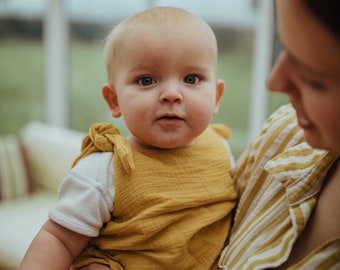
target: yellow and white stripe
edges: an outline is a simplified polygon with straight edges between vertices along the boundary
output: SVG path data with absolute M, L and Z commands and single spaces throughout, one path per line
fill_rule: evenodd
M 272 268 L 280 265 L 287 259 L 298 236 L 303 229 L 315 205 L 316 197 L 322 187 L 322 180 L 336 158 L 325 151 L 312 149 L 304 142 L 303 133 L 297 124 L 294 110 L 289 104 L 280 108 L 266 123 L 261 133 L 236 165 L 234 175 L 240 200 L 236 210 L 236 214 L 228 245 L 222 252 L 218 266 L 223 269 L 245 269 L 250 270 Z M 340 237 L 318 248 L 292 269 L 339 269 L 340 253 Z

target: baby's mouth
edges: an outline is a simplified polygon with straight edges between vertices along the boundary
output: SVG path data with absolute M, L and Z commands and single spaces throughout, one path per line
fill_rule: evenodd
M 185 120 L 179 116 L 175 115 L 164 115 L 158 118 L 157 119 L 158 122 L 165 124 L 170 124 L 174 125 L 172 124 L 177 124 Z
M 176 116 L 163 116 L 157 119 L 159 119 L 159 120 L 163 119 L 174 120 L 178 119 L 181 120 L 181 118 Z

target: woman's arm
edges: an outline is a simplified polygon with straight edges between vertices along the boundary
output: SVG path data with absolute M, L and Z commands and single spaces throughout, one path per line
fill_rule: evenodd
M 51 220 L 48 220 L 43 226 L 32 242 L 25 255 L 18 270 L 41 270 L 39 269 L 48 270 L 61 270 L 63 269 L 68 270 L 74 260 L 84 248 L 90 239 L 91 237 L 79 234 L 59 225 Z

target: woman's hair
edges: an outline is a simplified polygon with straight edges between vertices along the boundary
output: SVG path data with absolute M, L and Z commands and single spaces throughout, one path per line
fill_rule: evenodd
M 340 40 L 340 0 L 304 0 L 305 3 L 308 8 L 317 18 L 320 21 L 335 35 L 338 40 Z

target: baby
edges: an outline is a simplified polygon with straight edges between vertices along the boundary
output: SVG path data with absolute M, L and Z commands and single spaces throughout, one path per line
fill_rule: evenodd
M 108 36 L 105 47 L 105 55 L 108 81 L 101 90 L 113 117 L 122 116 L 131 135 L 125 139 L 112 124 L 96 124 L 92 126 L 88 135 L 83 141 L 82 152 L 70 173 L 64 180 L 59 191 L 59 201 L 49 214 L 49 219 L 33 241 L 19 269 L 69 269 L 72 264 L 72 269 L 213 269 L 229 232 L 232 210 L 235 205 L 236 195 L 230 173 L 232 160 L 228 145 L 224 138 L 229 137 L 229 130 L 222 125 L 209 126 L 212 118 L 217 112 L 224 89 L 224 81 L 217 79 L 217 44 L 215 36 L 210 27 L 201 19 L 179 8 L 157 7 L 137 14 L 121 22 Z

